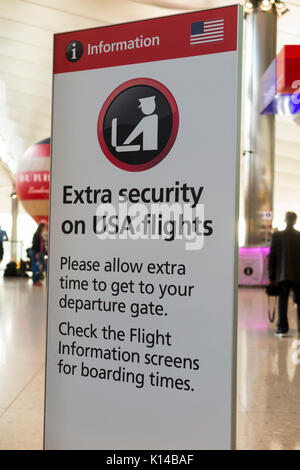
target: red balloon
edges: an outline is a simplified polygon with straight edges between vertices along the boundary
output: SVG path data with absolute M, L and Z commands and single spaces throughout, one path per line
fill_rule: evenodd
M 28 148 L 18 165 L 16 177 L 16 189 L 18 197 L 26 211 L 37 223 L 44 222 L 48 223 L 49 203 L 49 191 L 50 169 L 50 137 Z

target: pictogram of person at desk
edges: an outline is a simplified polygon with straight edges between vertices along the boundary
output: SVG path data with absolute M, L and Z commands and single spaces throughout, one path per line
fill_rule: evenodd
M 117 118 L 112 119 L 112 134 L 111 143 L 117 152 L 129 152 L 140 151 L 141 145 L 132 145 L 132 142 L 142 133 L 142 150 L 145 151 L 149 150 L 152 151 L 158 149 L 158 115 L 154 112 L 156 108 L 155 95 L 150 97 L 137 99 L 140 103 L 139 107 L 144 115 L 145 115 L 133 130 L 121 146 L 117 145 Z

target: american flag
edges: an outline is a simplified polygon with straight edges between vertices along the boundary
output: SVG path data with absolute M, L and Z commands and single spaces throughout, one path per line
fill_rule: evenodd
M 219 19 L 202 21 L 191 23 L 190 45 L 194 45 L 211 42 L 222 41 L 224 40 L 224 18 Z

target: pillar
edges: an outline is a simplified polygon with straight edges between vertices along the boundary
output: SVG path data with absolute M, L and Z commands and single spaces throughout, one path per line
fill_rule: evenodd
M 262 218 L 262 213 L 266 211 L 273 211 L 274 160 L 275 130 L 275 117 L 271 115 L 259 115 L 259 90 L 261 77 L 276 55 L 277 23 L 277 13 L 274 4 L 270 11 L 262 11 L 259 6 L 255 6 L 252 13 L 246 14 L 246 30 L 244 58 L 245 56 L 244 107 L 244 166 L 245 170 L 244 179 L 244 197 L 246 236 L 246 246 L 254 246 L 266 244 L 266 227 L 265 222 Z
M 17 230 L 18 208 L 18 203 L 19 205 L 18 199 L 16 193 L 15 187 L 13 187 L 11 198 L 11 206 L 12 224 L 12 228 L 10 240 L 11 244 L 11 261 L 13 261 L 17 262 Z

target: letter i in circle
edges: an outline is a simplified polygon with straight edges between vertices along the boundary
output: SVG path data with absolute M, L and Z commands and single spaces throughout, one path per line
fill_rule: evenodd
M 81 42 L 73 40 L 67 45 L 65 51 L 66 59 L 71 62 L 77 62 L 82 57 L 83 53 L 83 46 Z
M 73 43 L 72 46 L 72 60 L 77 60 L 76 51 L 76 43 Z

